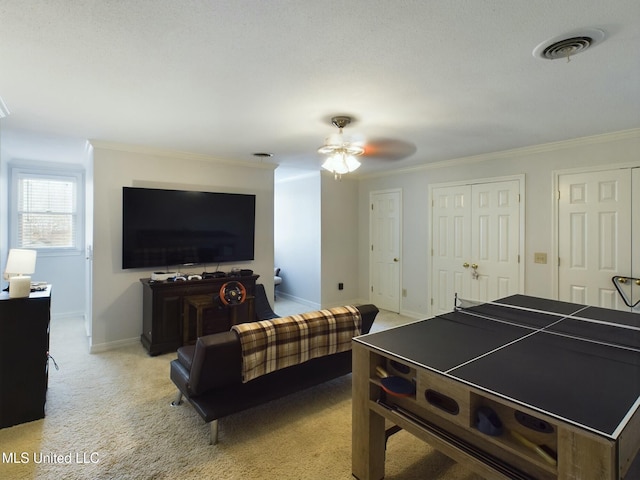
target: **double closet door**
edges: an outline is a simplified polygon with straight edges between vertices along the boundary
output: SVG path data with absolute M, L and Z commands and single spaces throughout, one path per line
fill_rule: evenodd
M 640 168 L 623 168 L 562 175 L 558 176 L 559 195 L 558 204 L 558 296 L 560 300 L 621 310 L 630 310 L 632 305 L 640 300 L 640 284 L 633 280 L 624 279 L 640 278 Z M 614 284 L 614 277 L 623 277 L 623 283 Z M 640 303 L 633 309 L 640 312 Z
M 451 311 L 454 305 L 454 296 L 477 301 L 488 301 L 521 292 L 521 267 L 520 260 L 521 238 L 521 180 L 510 180 L 462 185 L 437 187 L 432 190 L 432 249 L 431 253 L 432 263 L 432 314 L 436 315 Z

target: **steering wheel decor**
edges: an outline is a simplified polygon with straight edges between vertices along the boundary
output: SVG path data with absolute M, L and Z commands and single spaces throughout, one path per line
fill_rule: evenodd
M 243 303 L 246 299 L 246 290 L 243 284 L 237 281 L 230 281 L 223 284 L 220 289 L 219 294 L 220 299 L 223 305 L 238 305 Z

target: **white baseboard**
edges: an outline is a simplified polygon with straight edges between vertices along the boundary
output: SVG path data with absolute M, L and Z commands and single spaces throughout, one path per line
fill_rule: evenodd
M 347 299 L 349 300 L 345 300 L 338 303 L 324 305 L 323 308 L 328 308 L 339 307 L 349 305 L 355 306 L 369 303 L 370 302 L 363 301 L 360 299 Z
M 316 310 L 320 308 L 320 306 L 318 303 L 314 302 L 289 294 L 285 292 L 276 291 L 276 297 L 280 297 L 308 306 L 312 310 Z
M 75 318 L 77 319 L 81 319 L 84 321 L 85 316 L 85 312 L 65 312 L 63 313 L 52 313 L 51 316 L 51 321 L 61 320 L 66 319 L 71 319 Z
M 401 309 L 400 313 L 401 315 L 416 319 L 424 319 L 429 318 L 432 316 L 423 313 L 411 311 L 409 310 Z
M 135 344 L 140 343 L 140 337 L 132 337 L 134 338 L 125 339 L 112 342 L 108 342 L 95 345 L 91 344 L 89 351 L 91 354 L 104 352 Z
M 310 311 L 318 310 L 322 308 L 330 308 L 343 306 L 348 305 L 362 305 L 372 303 L 367 300 L 358 298 L 359 299 L 349 299 L 338 302 L 334 302 L 330 304 L 323 305 L 301 298 L 295 296 L 284 292 L 277 292 L 277 296 L 282 298 L 296 302 L 310 307 Z

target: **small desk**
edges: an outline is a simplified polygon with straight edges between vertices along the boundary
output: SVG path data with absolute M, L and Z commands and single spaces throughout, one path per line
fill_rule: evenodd
M 204 311 L 211 308 L 214 308 L 213 295 L 194 295 L 185 297 L 184 301 L 183 326 L 183 344 L 187 345 L 196 341 L 190 338 L 190 330 L 191 308 L 193 307 L 196 311 L 196 338 L 203 336 L 203 321 Z
M 234 305 L 230 305 L 222 307 L 215 304 L 213 295 L 193 295 L 184 297 L 183 328 L 183 345 L 193 344 L 197 338 L 204 335 L 204 320 L 206 310 L 216 308 L 230 309 L 230 317 L 216 318 L 213 320 L 221 323 L 211 332 L 206 332 L 208 333 L 228 331 L 234 325 L 239 324 L 239 308 L 244 304 Z M 255 317 L 253 296 L 247 296 L 245 301 L 248 312 L 248 317 L 252 322 Z M 191 327 L 192 309 L 195 309 L 196 315 L 196 338 L 191 338 Z

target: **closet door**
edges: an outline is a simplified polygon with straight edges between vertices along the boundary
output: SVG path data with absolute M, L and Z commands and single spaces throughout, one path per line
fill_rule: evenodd
M 560 300 L 608 308 L 628 310 L 612 282 L 612 277 L 616 275 L 631 276 L 631 169 L 618 169 L 563 175 L 559 176 L 558 230 L 559 234 L 559 253 L 558 284 Z
M 520 229 L 519 206 L 519 184 L 516 180 L 472 185 L 472 193 L 471 264 L 469 268 L 471 277 L 471 298 L 480 301 L 489 301 L 519 293 L 519 235 Z
M 434 189 L 432 193 L 432 283 L 432 314 L 437 315 L 451 311 L 454 307 L 454 297 L 456 293 L 463 298 L 471 298 L 471 277 L 469 273 L 469 264 L 471 256 L 471 185 L 459 185 Z
M 492 300 L 520 292 L 520 226 L 520 181 L 514 180 L 442 187 L 432 190 L 432 314 L 436 315 L 453 310 L 455 293 L 461 298 L 480 301 Z

